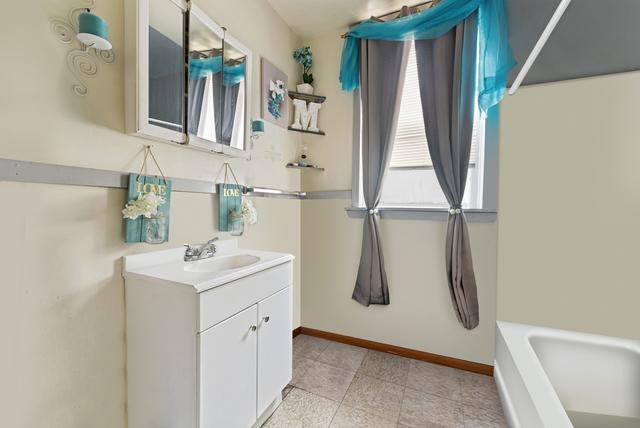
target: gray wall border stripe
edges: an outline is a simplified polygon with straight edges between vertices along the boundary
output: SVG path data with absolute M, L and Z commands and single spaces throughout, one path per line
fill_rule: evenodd
M 124 172 L 53 164 L 0 158 L 0 181 L 96 187 L 126 189 L 128 185 L 128 177 L 131 172 Z M 293 199 L 347 199 L 351 197 L 351 190 L 308 192 L 294 191 L 251 186 L 247 186 L 253 188 L 252 192 L 246 193 L 250 196 Z M 168 177 L 173 183 L 173 191 L 182 192 L 215 194 L 216 190 L 213 182 L 180 178 Z
M 0 158 L 0 181 L 6 181 L 51 184 L 127 189 L 129 172 L 123 172 L 44 163 Z M 215 193 L 215 185 L 210 182 L 169 177 L 173 182 L 173 190 L 181 192 L 208 193 Z
M 81 186 L 124 189 L 128 188 L 128 180 L 129 172 L 123 172 L 53 164 L 0 158 L 0 181 Z M 350 201 L 352 194 L 351 190 L 319 191 L 304 192 L 249 186 L 253 189 L 246 195 L 259 197 L 307 200 L 334 199 L 342 199 Z M 448 216 L 448 211 L 439 209 L 380 207 L 381 218 L 446 220 Z M 169 177 L 173 182 L 173 191 L 195 193 L 216 194 L 214 182 Z M 466 210 L 466 216 L 473 221 L 486 221 L 490 222 L 496 220 L 496 211 Z M 346 208 L 349 217 L 360 218 L 364 217 L 366 210 L 359 208 Z
M 351 190 L 336 190 L 332 191 L 306 191 L 306 196 L 302 199 L 351 199 Z

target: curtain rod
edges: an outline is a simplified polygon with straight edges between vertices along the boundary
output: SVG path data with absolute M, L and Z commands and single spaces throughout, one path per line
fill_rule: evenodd
M 222 49 L 217 49 L 213 48 L 215 49 L 211 49 L 200 51 L 195 50 L 188 53 L 192 56 L 197 54 L 197 59 L 203 59 L 214 58 L 222 55 Z M 238 65 L 244 63 L 246 59 L 246 55 L 238 59 L 230 58 L 224 61 L 225 64 L 232 66 Z
M 375 20 L 381 22 L 385 22 L 382 18 L 386 17 L 390 15 L 398 14 L 407 6 L 403 6 L 402 8 L 397 10 L 380 15 L 376 16 L 371 16 L 368 20 Z M 408 7 L 411 11 L 421 7 L 429 5 L 429 7 L 434 6 L 442 0 L 430 0 L 423 2 Z M 350 27 L 366 21 L 366 19 L 350 24 L 349 27 Z M 346 38 L 349 32 L 347 32 L 343 34 L 342 33 L 341 38 Z

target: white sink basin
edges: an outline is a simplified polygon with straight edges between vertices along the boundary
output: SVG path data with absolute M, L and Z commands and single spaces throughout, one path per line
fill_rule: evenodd
M 291 261 L 295 258 L 289 254 L 262 251 L 250 249 L 241 249 L 237 247 L 237 240 L 233 239 L 219 241 L 216 245 L 217 252 L 212 258 L 189 262 L 184 261 L 185 251 L 184 247 L 125 256 L 124 260 L 123 271 L 125 278 L 138 278 L 146 280 L 152 279 L 190 286 L 199 293 Z
M 187 262 L 184 267 L 184 270 L 188 272 L 217 272 L 235 269 L 251 265 L 260 261 L 259 257 L 253 255 L 243 254 L 238 255 L 220 256 L 214 256 L 211 258 L 203 260 L 191 262 Z

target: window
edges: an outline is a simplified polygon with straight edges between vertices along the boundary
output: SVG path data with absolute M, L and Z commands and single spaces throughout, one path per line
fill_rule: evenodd
M 420 98 L 415 47 L 411 42 L 405 81 L 403 90 L 398 125 L 392 155 L 383 186 L 380 207 L 448 208 L 448 204 L 437 180 L 429 154 Z M 474 124 L 470 162 L 463 206 L 468 209 L 481 209 L 486 208 L 483 203 L 484 193 L 485 159 L 485 121 L 477 111 Z M 364 205 L 361 195 L 359 207 Z

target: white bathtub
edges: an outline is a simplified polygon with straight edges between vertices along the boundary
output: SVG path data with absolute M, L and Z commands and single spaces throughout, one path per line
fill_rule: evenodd
M 615 428 L 640 427 L 640 341 L 609 337 L 503 322 L 497 323 L 495 378 L 509 426 L 513 428 L 579 428 L 588 427 Z

